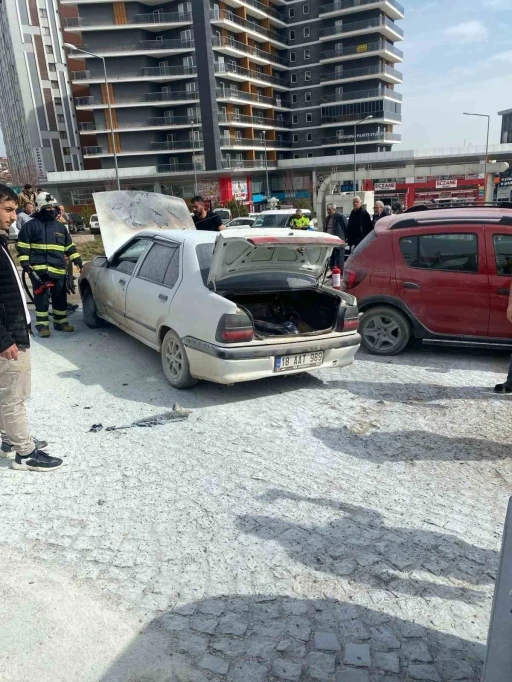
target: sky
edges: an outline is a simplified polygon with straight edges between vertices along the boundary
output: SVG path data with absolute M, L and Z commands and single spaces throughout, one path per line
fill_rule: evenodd
M 402 135 L 402 144 L 393 148 L 412 149 L 484 145 L 486 136 L 486 119 L 463 116 L 465 111 L 492 115 L 490 144 L 499 143 L 501 119 L 496 112 L 512 107 L 512 0 L 399 0 L 405 8 L 406 19 L 400 23 L 405 33 L 405 41 L 396 45 L 404 51 L 404 63 L 395 65 L 404 75 L 404 83 L 396 88 L 403 93 L 403 125 L 396 128 Z M 6 152 L 0 134 L 0 156 Z

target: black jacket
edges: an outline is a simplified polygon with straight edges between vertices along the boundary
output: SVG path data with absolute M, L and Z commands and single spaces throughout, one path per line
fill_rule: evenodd
M 356 246 L 372 231 L 373 227 L 372 219 L 367 210 L 361 207 L 360 209 L 353 209 L 348 220 L 347 235 L 347 241 L 350 247 Z
M 343 240 L 346 240 L 347 226 L 347 221 L 344 215 L 340 213 L 336 212 L 334 216 L 333 229 L 333 234 Z M 324 219 L 323 228 L 324 232 L 328 231 L 327 230 L 327 225 L 330 217 L 328 214 Z
M 36 274 L 47 274 L 52 278 L 58 279 L 65 278 L 67 274 L 65 256 L 78 265 L 83 264 L 80 257 L 65 225 L 55 219 L 45 223 L 39 219 L 39 213 L 35 213 L 33 219 L 27 222 L 21 229 L 18 236 L 17 249 L 19 260 L 22 266 L 29 263 Z
M 12 260 L 8 250 L 7 242 L 4 236 L 0 236 L 0 353 L 14 344 L 26 348 L 30 347 L 30 337 L 22 295 L 12 268 Z

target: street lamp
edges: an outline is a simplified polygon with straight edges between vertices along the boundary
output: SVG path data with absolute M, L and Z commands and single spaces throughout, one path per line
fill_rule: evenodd
M 356 161 L 357 129 L 357 125 L 365 121 L 373 118 L 373 115 L 367 115 L 367 116 L 354 124 L 354 163 L 353 176 L 354 174 L 353 183 L 353 191 L 354 197 L 356 194 L 356 174 L 357 168 Z
M 193 119 L 191 120 L 192 130 L 192 151 L 193 159 L 194 181 L 194 195 L 196 196 L 198 195 L 197 174 L 196 162 L 195 151 L 195 141 L 196 143 L 195 134 L 195 128 L 194 130 L 195 120 Z
M 485 114 L 475 113 L 463 112 L 464 115 L 469 116 L 475 116 L 480 117 L 487 118 L 487 125 L 486 148 L 485 160 L 484 175 L 484 183 L 485 187 L 484 198 L 484 202 L 486 201 L 487 195 L 488 184 L 487 180 L 488 174 L 487 175 L 488 159 L 489 138 L 490 126 L 490 115 Z
M 269 202 L 270 198 L 270 191 L 269 182 L 268 167 L 267 152 L 266 135 L 266 131 L 264 130 L 263 129 L 262 134 L 264 142 L 264 152 L 265 164 L 266 182 L 266 186 L 267 202 Z
M 110 123 L 110 130 L 112 143 L 112 147 L 114 159 L 117 188 L 119 190 L 121 189 L 120 184 L 118 161 L 116 147 L 116 143 L 112 115 L 112 111 L 110 97 L 109 82 L 108 82 L 105 58 L 69 43 L 64 43 L 64 47 L 70 50 L 82 53 L 102 60 L 104 74 L 104 78 L 106 87 L 107 101 Z

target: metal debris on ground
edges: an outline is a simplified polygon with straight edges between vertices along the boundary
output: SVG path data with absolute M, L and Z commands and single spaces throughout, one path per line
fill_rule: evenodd
M 111 432 L 111 431 L 124 430 L 139 427 L 146 427 L 150 428 L 156 426 L 172 421 L 181 421 L 187 419 L 192 411 L 175 404 L 172 409 L 172 411 L 144 418 L 136 421 L 131 424 L 119 426 L 111 426 L 106 428 L 105 430 Z
M 95 433 L 100 431 L 103 429 L 103 425 L 100 423 L 96 424 L 93 424 L 91 428 L 90 427 L 89 432 L 91 432 Z

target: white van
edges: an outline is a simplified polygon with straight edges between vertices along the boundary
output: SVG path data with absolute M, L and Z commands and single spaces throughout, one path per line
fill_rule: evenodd
M 257 218 L 253 225 L 254 228 L 270 228 L 289 227 L 292 219 L 295 215 L 297 209 L 284 209 L 282 210 L 267 210 L 259 213 Z M 308 209 L 303 209 L 302 214 L 310 219 L 311 223 L 311 211 Z

